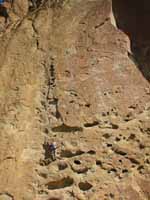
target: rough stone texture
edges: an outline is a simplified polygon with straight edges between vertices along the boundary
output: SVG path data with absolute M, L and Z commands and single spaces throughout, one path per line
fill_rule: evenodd
M 42 8 L 29 12 L 27 6 L 19 3 L 22 1 L 13 1 L 17 5 L 21 5 L 21 9 L 17 8 L 19 15 L 16 22 L 16 13 L 10 12 L 13 21 L 10 27 L 0 35 L 1 52 L 0 63 L 0 178 L 0 198 L 4 199 L 23 200 L 96 200 L 100 199 L 105 200 L 113 199 L 118 200 L 145 200 L 150 199 L 150 150 L 149 146 L 150 140 L 150 85 L 144 69 L 149 69 L 149 65 L 141 65 L 143 60 L 148 61 L 143 54 L 139 54 L 140 59 L 137 59 L 138 54 L 133 51 L 133 46 L 136 42 L 121 25 L 127 23 L 127 18 L 119 18 L 119 11 L 125 4 L 118 5 L 117 1 L 101 0 L 71 0 L 69 1 L 58 1 L 50 6 L 46 3 Z M 58 146 L 56 162 L 50 160 L 44 141 L 56 141 Z
M 23 0 L 25 1 L 19 0 L 15 0 L 13 4 L 13 10 L 17 16 L 18 15 L 20 17 L 25 17 L 23 16 L 27 15 L 29 6 L 28 0 Z

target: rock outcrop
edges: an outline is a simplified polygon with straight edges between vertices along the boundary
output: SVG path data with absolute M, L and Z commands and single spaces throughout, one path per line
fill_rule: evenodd
M 145 19 L 148 24 L 150 4 L 143 8 L 140 3 L 134 4 L 136 12 L 129 1 L 117 0 L 83 0 L 33 1 L 37 4 L 26 1 L 15 0 L 9 12 L 11 19 L 11 24 L 0 33 L 1 54 L 0 61 L 0 178 L 0 200 L 100 200 L 108 200 L 112 199 L 119 200 L 146 200 L 150 199 L 150 107 L 150 90 L 149 79 L 150 75 L 149 58 L 149 36 L 147 26 L 138 27 L 135 18 L 139 20 Z M 45 142 L 57 142 L 57 151 L 56 160 L 52 160 Z M 139 16 L 136 11 L 140 12 Z

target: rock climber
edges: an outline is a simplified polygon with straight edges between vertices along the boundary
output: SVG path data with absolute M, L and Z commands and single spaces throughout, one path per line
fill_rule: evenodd
M 56 151 L 57 147 L 56 142 L 53 142 L 49 144 L 49 148 L 51 157 L 53 161 L 56 160 Z
M 9 8 L 9 4 L 11 3 L 9 3 L 4 0 L 0 0 L 0 16 L 4 17 L 5 18 L 5 22 L 6 26 L 8 23 L 8 19 L 10 19 L 7 9 L 8 6 Z

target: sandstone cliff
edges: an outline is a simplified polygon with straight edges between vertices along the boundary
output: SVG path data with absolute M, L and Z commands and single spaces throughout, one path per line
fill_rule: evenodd
M 36 7 L 29 1 L 14 0 L 13 5 L 9 12 L 11 23 L 5 30 L 3 17 L 0 18 L 0 48 L 1 52 L 0 61 L 0 200 L 127 200 L 150 200 L 150 87 L 149 83 L 150 77 L 149 57 L 150 33 L 148 25 L 150 17 L 150 4 L 146 1 L 112 0 L 78 0 L 36 1 Z M 57 160 L 52 162 L 49 157 L 45 142 L 57 141 Z

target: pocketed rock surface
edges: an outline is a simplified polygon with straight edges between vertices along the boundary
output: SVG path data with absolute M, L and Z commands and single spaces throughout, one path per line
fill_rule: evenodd
M 134 41 L 127 32 L 118 27 L 117 14 L 113 3 L 118 6 L 117 1 L 111 2 L 107 0 L 74 0 L 45 2 L 36 9 L 28 8 L 32 2 L 15 0 L 13 5 L 13 9 L 9 11 L 12 21 L 9 27 L 0 33 L 0 48 L 1 52 L 0 61 L 0 200 L 132 200 L 150 200 L 150 104 L 149 61 L 143 52 L 140 54 L 136 53 L 137 59 L 133 51 L 133 41 L 138 43 L 138 51 L 142 45 L 137 42 L 137 37 Z M 44 144 L 53 141 L 57 143 L 56 161 L 51 161 L 48 151 Z

